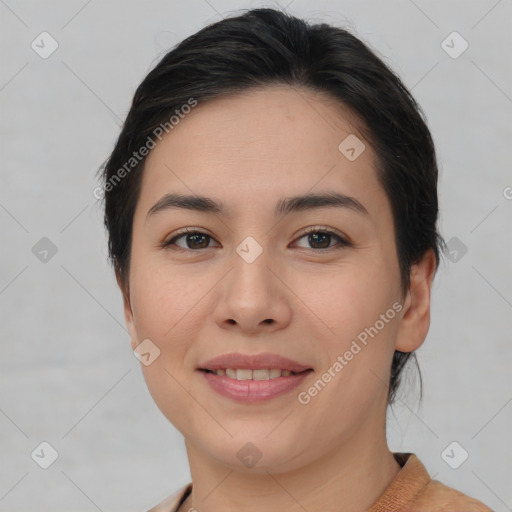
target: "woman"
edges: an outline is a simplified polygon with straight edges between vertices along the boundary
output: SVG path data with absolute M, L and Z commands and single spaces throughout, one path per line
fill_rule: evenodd
M 437 230 L 437 166 L 434 144 L 419 107 L 399 79 L 370 49 L 347 31 L 326 25 L 312 25 L 273 9 L 258 9 L 208 26 L 169 51 L 138 87 L 118 141 L 104 168 L 105 222 L 109 236 L 109 251 L 123 297 L 126 322 L 149 389 L 160 410 L 184 436 L 193 482 L 150 510 L 155 511 L 277 510 L 282 511 L 490 511 L 483 503 L 432 479 L 414 453 L 391 453 L 386 442 L 386 410 L 395 398 L 403 367 L 426 338 L 430 320 L 430 293 L 443 241 Z

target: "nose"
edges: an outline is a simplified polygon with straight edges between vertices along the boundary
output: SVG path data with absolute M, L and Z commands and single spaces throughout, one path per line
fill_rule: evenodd
M 270 261 L 269 252 L 264 250 L 256 259 L 244 258 L 243 252 L 234 252 L 232 260 L 233 264 L 231 270 L 219 284 L 217 300 L 214 312 L 215 321 L 220 328 L 231 330 L 237 330 L 247 335 L 267 334 L 271 332 L 285 328 L 291 321 L 291 302 L 293 295 L 286 283 L 286 277 L 280 269 L 278 263 Z

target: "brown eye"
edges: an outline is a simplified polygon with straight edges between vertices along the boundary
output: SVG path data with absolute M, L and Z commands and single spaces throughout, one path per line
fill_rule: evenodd
M 341 247 L 350 245 L 347 241 L 337 234 L 329 230 L 314 228 L 310 229 L 297 240 L 300 240 L 307 237 L 307 242 L 311 246 L 305 248 L 311 249 L 328 250 L 336 248 L 337 245 Z M 331 245 L 332 240 L 336 240 L 339 242 L 337 244 Z
M 161 245 L 165 248 L 173 248 L 186 251 L 195 251 L 212 247 L 210 243 L 214 238 L 202 231 L 186 229 Z M 297 240 L 305 239 L 307 236 L 308 249 L 327 252 L 327 251 L 350 245 L 348 241 L 332 231 L 326 229 L 312 228 L 305 233 Z M 184 240 L 181 245 L 175 242 L 182 239 Z M 332 242 L 337 241 L 337 243 Z
M 209 242 L 214 239 L 209 235 L 200 231 L 194 230 L 187 230 L 175 236 L 168 241 L 163 244 L 163 247 L 168 248 L 175 246 L 180 249 L 185 250 L 194 250 L 205 249 L 209 247 Z M 176 243 L 179 239 L 184 239 L 184 246 Z

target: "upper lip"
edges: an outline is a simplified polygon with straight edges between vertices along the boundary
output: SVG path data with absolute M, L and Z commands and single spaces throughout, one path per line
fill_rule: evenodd
M 273 369 L 289 370 L 295 372 L 301 372 L 305 370 L 312 369 L 310 366 L 303 365 L 295 361 L 277 354 L 268 353 L 264 353 L 252 355 L 248 355 L 237 353 L 227 353 L 215 357 L 200 365 L 198 369 L 207 370 L 213 370 L 230 368 L 235 369 Z

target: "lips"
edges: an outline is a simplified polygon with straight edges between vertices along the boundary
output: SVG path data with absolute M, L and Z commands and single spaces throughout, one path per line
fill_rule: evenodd
M 276 354 L 266 353 L 254 355 L 245 355 L 237 353 L 231 353 L 218 356 L 200 365 L 197 370 L 203 373 L 206 382 L 212 390 L 221 395 L 238 402 L 249 403 L 257 403 L 273 399 L 292 391 L 312 372 L 313 368 Z
M 313 370 L 305 370 L 297 374 L 291 374 L 287 376 L 282 376 L 267 380 L 240 380 L 216 374 L 208 370 L 203 370 L 202 373 L 205 381 L 213 391 L 222 396 L 238 402 L 249 403 L 256 403 L 270 400 L 278 397 L 290 392 L 301 384 Z
M 226 376 L 226 377 L 238 380 L 269 380 L 281 377 L 287 377 L 291 375 L 296 375 L 297 373 L 287 370 L 282 370 L 277 368 L 267 369 L 250 369 L 220 368 L 215 370 L 203 370 L 207 372 L 210 372 L 219 376 Z
M 237 371 L 238 370 L 275 370 L 288 371 L 292 373 L 300 373 L 306 370 L 312 369 L 311 367 L 285 357 L 275 354 L 269 353 L 265 353 L 253 355 L 246 355 L 238 353 L 230 353 L 221 355 L 207 361 L 199 366 L 198 370 L 206 370 L 213 372 L 230 369 Z

